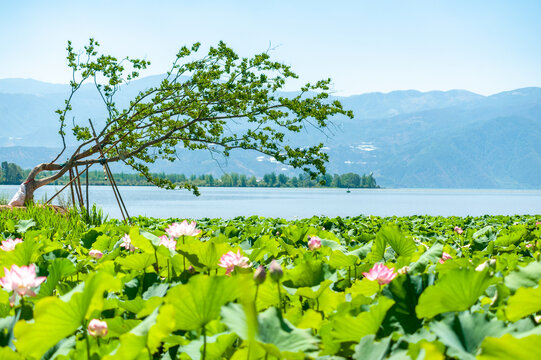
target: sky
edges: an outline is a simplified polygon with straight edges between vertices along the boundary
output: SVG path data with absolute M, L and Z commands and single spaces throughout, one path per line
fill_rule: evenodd
M 297 0 L 239 1 L 181 0 L 173 1 L 105 0 L 55 1 L 28 0 L 24 1 L 0 1 L 0 78 L 27 78 L 56 83 L 67 83 L 71 75 L 65 60 L 67 40 L 71 40 L 76 49 L 82 49 L 90 36 L 99 41 L 103 51 L 119 57 L 127 56 L 149 59 L 153 64 L 142 75 L 154 75 L 166 72 L 180 46 L 201 42 L 205 48 L 223 40 L 242 56 L 249 56 L 271 49 L 273 59 L 291 65 L 303 83 L 329 77 L 333 80 L 333 91 L 338 95 L 344 95 L 412 89 L 421 91 L 463 89 L 486 95 L 528 86 L 541 86 L 541 41 L 541 1 L 461 1 L 414 0 L 342 1 Z M 291 83 L 288 88 L 293 90 L 301 83 Z

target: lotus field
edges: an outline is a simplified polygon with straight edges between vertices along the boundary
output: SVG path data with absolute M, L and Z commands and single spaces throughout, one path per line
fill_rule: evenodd
M 335 218 L 318 217 L 292 221 L 256 217 L 200 220 L 136 218 L 130 226 L 114 220 L 103 223 L 97 219 L 85 222 L 75 214 L 57 215 L 44 208 L 0 213 L 0 359 L 455 359 L 541 359 L 541 252 L 541 217 L 528 216 L 442 217 L 419 216 L 396 218 L 369 217 Z

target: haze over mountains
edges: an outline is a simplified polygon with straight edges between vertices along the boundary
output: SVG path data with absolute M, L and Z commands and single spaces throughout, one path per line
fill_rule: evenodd
M 311 130 L 293 136 L 288 140 L 302 145 L 322 141 L 326 144 L 330 156 L 329 173 L 373 173 L 379 184 L 385 187 L 463 188 L 541 188 L 541 88 L 523 88 L 488 96 L 484 96 L 462 90 L 421 92 L 412 90 L 387 93 L 373 93 L 337 98 L 349 109 L 354 111 L 355 119 L 335 118 L 330 129 L 333 136 L 326 139 L 319 131 Z M 54 157 L 60 144 L 57 118 L 54 110 L 62 106 L 69 90 L 67 85 L 50 84 L 28 79 L 2 79 L 0 83 L 0 161 L 14 162 L 28 168 Z M 190 152 L 180 150 L 179 161 L 172 163 L 159 163 L 152 170 L 190 174 L 212 173 L 219 176 L 223 171 L 261 175 L 273 171 L 291 174 L 292 170 L 265 156 L 252 152 L 233 152 L 229 160 L 211 158 L 208 152 Z M 91 118 L 98 122 L 105 117 L 103 104 L 90 86 L 82 89 L 74 101 L 73 108 L 78 119 Z M 119 93 L 118 103 L 125 103 L 141 89 L 155 84 L 161 78 L 156 76 L 140 79 L 130 84 Z

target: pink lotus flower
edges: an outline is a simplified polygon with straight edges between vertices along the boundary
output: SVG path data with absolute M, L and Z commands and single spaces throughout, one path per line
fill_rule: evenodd
M 311 236 L 313 237 L 309 237 L 308 242 L 308 246 L 310 250 L 315 250 L 321 248 L 321 240 L 320 238 L 316 236 Z
M 99 259 L 103 257 L 103 253 L 101 251 L 94 249 L 89 251 L 89 256 L 90 256 L 96 259 Z
M 173 223 L 167 228 L 165 230 L 171 238 L 178 238 L 181 236 L 195 236 L 199 234 L 201 230 L 196 229 L 196 224 L 197 225 L 195 221 L 193 221 L 189 224 L 185 219 L 181 224 Z
M 22 240 L 18 238 L 14 239 L 8 238 L 8 239 L 1 242 L 0 250 L 1 249 L 6 252 L 8 251 L 12 251 L 14 250 L 16 245 L 23 242 Z
M 452 256 L 449 254 L 445 252 L 444 253 L 443 251 L 442 256 L 439 260 L 439 263 L 442 264 L 447 260 L 452 259 Z
M 363 271 L 363 275 L 368 279 L 372 281 L 377 280 L 379 285 L 384 285 L 389 283 L 395 278 L 397 274 L 392 271 L 394 270 L 389 268 L 381 263 L 379 263 L 374 265 L 372 269 L 368 273 Z
M 21 296 L 35 296 L 34 288 L 38 287 L 47 277 L 36 277 L 35 267 L 34 263 L 28 266 L 18 266 L 13 264 L 10 270 L 4 268 L 5 277 L 0 278 L 0 285 L 7 291 L 13 291 L 14 293 L 10 300 L 11 305 L 13 305 L 15 300 L 15 295 L 17 294 Z
M 92 319 L 89 323 L 89 324 L 87 329 L 89 334 L 94 337 L 105 337 L 108 333 L 108 327 L 106 322 L 105 321 L 101 321 L 97 319 Z
M 460 235 L 461 234 L 463 233 L 463 229 L 461 227 L 455 226 L 454 228 L 454 232 L 455 232 Z
M 536 222 L 536 226 L 540 226 L 541 224 L 541 222 Z
M 134 252 L 137 248 L 131 243 L 131 239 L 129 235 L 127 234 L 126 234 L 122 237 L 122 241 L 123 241 L 120 245 L 120 247 L 124 247 L 125 249 L 131 251 L 129 252 Z
M 530 243 L 528 244 L 526 244 L 525 247 L 528 248 L 533 248 L 534 246 L 534 244 Z
M 237 267 L 244 268 L 249 268 L 251 265 L 248 258 L 241 255 L 239 249 L 236 254 L 232 251 L 225 254 L 220 258 L 220 262 L 218 266 L 226 268 L 226 275 L 230 275 L 233 270 Z
M 174 250 L 176 249 L 176 246 L 177 242 L 173 239 L 168 238 L 166 235 L 164 235 L 160 237 L 160 241 L 159 245 L 162 245 L 169 249 Z

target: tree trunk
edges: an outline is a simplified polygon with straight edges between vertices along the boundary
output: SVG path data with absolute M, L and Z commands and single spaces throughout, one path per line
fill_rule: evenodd
M 24 183 L 22 183 L 20 188 L 11 200 L 9 205 L 16 206 L 22 206 L 28 203 L 33 203 L 34 197 L 34 193 L 37 189 L 54 181 L 62 176 L 69 168 L 69 166 L 62 166 L 54 164 L 50 164 L 42 163 L 32 169 Z M 46 170 L 51 171 L 58 171 L 56 174 L 43 179 L 35 180 L 36 176 L 41 172 Z
M 31 179 L 29 182 L 28 178 L 25 183 L 23 183 L 26 187 L 25 204 L 28 203 L 32 203 L 33 201 L 33 196 L 36 189 L 40 187 L 36 186 L 37 183 L 34 179 Z

